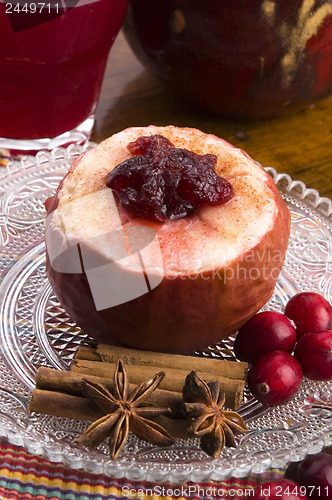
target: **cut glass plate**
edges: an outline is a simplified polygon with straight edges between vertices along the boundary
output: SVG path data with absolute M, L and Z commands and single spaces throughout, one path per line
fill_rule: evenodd
M 316 382 L 305 380 L 300 390 L 289 404 L 266 409 L 252 397 L 247 390 L 240 411 L 249 428 L 248 434 L 237 437 L 237 448 L 225 448 L 219 458 L 211 459 L 200 449 L 198 440 L 178 441 L 169 448 L 156 448 L 131 434 L 123 451 L 117 460 L 109 460 L 107 445 L 102 445 L 93 451 L 80 448 L 73 440 L 86 429 L 87 423 L 71 419 L 57 418 L 45 415 L 29 414 L 27 405 L 37 369 L 42 365 L 67 370 L 78 346 L 86 337 L 61 308 L 46 278 L 43 233 L 44 201 L 52 195 L 72 162 L 85 148 L 76 145 L 65 149 L 57 149 L 49 153 L 39 153 L 35 158 L 27 157 L 19 163 L 11 163 L 0 181 L 0 380 L 0 434 L 14 444 L 23 446 L 30 452 L 42 455 L 52 461 L 59 461 L 73 468 L 82 468 L 86 471 L 137 480 L 182 482 L 187 481 L 223 480 L 231 477 L 244 477 L 252 473 L 261 473 L 272 467 L 283 467 L 291 460 L 298 460 L 332 443 L 332 382 Z M 320 197 L 316 190 L 309 189 L 300 181 L 293 181 L 287 174 L 278 174 L 273 168 L 267 168 L 283 196 L 291 212 L 292 219 L 291 234 L 285 263 L 273 296 L 265 307 L 282 311 L 288 299 L 296 292 L 309 290 L 319 292 L 331 301 L 332 289 L 332 204 L 329 199 Z M 234 359 L 232 348 L 234 338 L 230 337 L 218 345 L 209 347 L 197 354 L 227 359 Z

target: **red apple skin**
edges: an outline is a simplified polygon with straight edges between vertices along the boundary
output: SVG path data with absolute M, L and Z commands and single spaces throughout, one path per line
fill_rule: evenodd
M 270 2 L 259 0 L 251 0 L 250 5 L 244 0 L 233 0 L 231 10 L 228 1 L 205 0 L 201 2 L 186 0 L 160 0 L 156 2 L 149 0 L 131 0 L 124 28 L 129 43 L 139 60 L 169 89 L 177 96 L 197 107 L 225 116 L 257 119 L 281 115 L 303 109 L 315 100 L 332 92 L 332 30 L 331 1 L 316 0 L 315 4 L 304 13 L 303 0 Z M 311 29 L 315 20 L 315 29 Z
M 306 491 L 307 495 L 310 500 L 327 500 L 332 498 L 332 455 L 321 451 L 320 453 L 312 455 L 308 455 L 305 459 L 299 462 L 292 462 L 288 467 L 285 473 L 285 477 L 301 485 L 306 487 Z
M 282 478 L 282 479 L 275 481 L 267 481 L 261 484 L 255 488 L 254 495 L 249 497 L 253 500 L 262 500 L 266 499 L 273 500 L 308 500 L 308 498 L 304 491 L 304 488 L 295 482 L 289 479 Z
M 53 269 L 47 256 L 47 271 L 50 282 L 59 300 L 71 318 L 89 335 L 101 343 L 115 344 L 133 348 L 176 353 L 190 353 L 222 340 L 232 334 L 265 304 L 271 297 L 287 249 L 290 227 L 290 216 L 289 211 L 271 177 L 266 173 L 266 182 L 272 197 L 278 203 L 278 211 L 275 215 L 273 226 L 258 243 L 229 264 L 226 269 L 212 270 L 191 276 L 165 277 L 159 285 L 148 293 L 128 302 L 104 310 L 96 311 L 86 274 L 61 273 Z M 266 273 L 261 273 L 258 279 L 250 280 L 243 277 L 246 270 L 248 275 L 253 267 L 260 269 L 266 265 Z M 58 196 L 66 179 L 61 182 L 53 199 L 47 203 L 48 214 L 58 206 Z M 276 262 L 270 258 L 274 250 L 280 252 L 281 259 Z M 224 281 L 225 273 L 234 272 L 234 279 Z M 81 159 L 76 159 L 67 175 L 74 170 Z M 237 265 L 241 259 L 242 274 L 237 275 Z M 253 254 L 256 260 L 250 259 Z
M 321 331 L 308 333 L 302 336 L 298 342 L 294 351 L 294 355 L 302 367 L 303 373 L 307 378 L 314 380 L 320 380 L 324 381 L 332 380 L 332 331 L 328 330 L 323 330 Z

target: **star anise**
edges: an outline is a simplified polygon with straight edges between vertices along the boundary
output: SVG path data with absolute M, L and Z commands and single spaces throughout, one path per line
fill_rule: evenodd
M 129 393 L 128 388 L 129 384 L 122 360 L 118 360 L 114 376 L 115 387 L 113 393 L 101 384 L 93 382 L 85 378 L 83 384 L 85 396 L 92 400 L 105 414 L 91 425 L 76 441 L 83 446 L 97 446 L 109 436 L 110 458 L 116 458 L 126 443 L 129 431 L 146 440 L 156 445 L 163 446 L 172 444 L 174 440 L 162 426 L 148 419 L 156 416 L 166 414 L 170 412 L 169 408 L 165 408 L 154 406 L 149 406 L 147 400 L 149 396 L 158 386 L 165 376 L 165 372 L 159 372 L 152 378 L 142 383 Z
M 199 377 L 195 371 L 191 371 L 186 378 L 183 390 L 184 410 L 188 417 L 193 419 L 190 430 L 193 436 L 201 438 L 200 443 L 201 449 L 214 458 L 219 456 L 224 446 L 235 447 L 236 443 L 234 436 L 240 433 L 246 432 L 247 428 L 240 415 L 234 411 L 227 410 L 223 409 L 225 401 L 225 394 L 220 391 L 219 382 L 211 382 L 207 383 Z

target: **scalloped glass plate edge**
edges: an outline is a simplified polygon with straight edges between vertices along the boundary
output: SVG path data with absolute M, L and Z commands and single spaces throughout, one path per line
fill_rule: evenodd
M 150 453 L 152 457 L 154 452 L 150 447 L 145 448 L 142 455 L 131 461 L 125 457 L 123 460 L 111 461 L 97 452 L 87 453 L 58 438 L 57 419 L 50 418 L 51 432 L 47 435 L 34 432 L 34 420 L 26 416 L 26 405 L 30 391 L 20 391 L 19 383 L 16 391 L 6 388 L 0 391 L 2 397 L 6 397 L 6 403 L 14 406 L 15 410 L 11 416 L 9 410 L 0 409 L 0 433 L 12 443 L 24 447 L 30 452 L 40 454 L 54 463 L 59 461 L 71 467 L 118 478 L 125 477 L 132 480 L 171 481 L 175 483 L 187 481 L 223 480 L 233 476 L 244 477 L 253 473 L 261 473 L 272 467 L 282 467 L 290 460 L 302 459 L 308 453 L 314 453 L 321 450 L 323 446 L 332 444 L 332 427 L 328 424 L 328 431 L 308 442 L 292 447 L 279 453 L 267 451 L 252 457 L 249 462 L 247 455 L 241 458 L 241 442 L 237 459 L 233 461 L 230 455 L 228 461 L 204 459 L 197 452 L 197 447 L 193 446 L 195 460 L 190 463 L 186 460 L 173 465 L 159 462 L 154 459 L 148 459 Z M 328 243 L 330 233 L 326 227 L 325 218 L 329 219 L 332 212 L 332 203 L 330 199 L 320 197 L 317 191 L 306 187 L 302 181 L 293 181 L 288 174 L 280 174 L 270 167 L 265 167 L 287 199 L 287 194 L 294 195 L 300 211 L 302 199 L 306 209 L 311 207 L 324 219 L 321 227 L 314 228 L 324 244 Z M 0 187 L 13 182 L 24 182 L 24 172 L 29 179 L 36 171 L 47 172 L 48 166 L 54 162 L 69 164 L 80 154 L 95 144 L 91 143 L 83 148 L 76 145 L 67 149 L 59 148 L 51 152 L 39 153 L 36 158 L 27 157 L 8 166 L 5 178 L 0 180 Z M 331 389 L 323 394 L 319 393 L 319 383 L 317 387 L 317 398 L 321 400 L 317 406 L 323 418 L 331 420 L 331 416 L 325 409 L 330 406 Z M 261 422 L 255 422 L 256 426 L 251 429 L 251 436 L 260 436 L 262 432 L 276 432 L 275 428 L 262 428 Z M 301 427 L 288 428 L 286 422 L 285 427 L 277 430 L 283 435 L 292 436 L 301 431 Z M 0 371 L 12 376 L 13 367 L 9 368 L 6 363 L 6 367 L 0 365 Z M 323 276 L 320 270 L 321 278 L 316 288 L 321 288 L 321 282 L 331 280 L 330 274 Z M 308 408 L 304 408 L 307 412 L 304 421 L 312 416 Z M 281 289 L 287 288 L 287 283 L 281 283 Z M 130 446 L 136 446 L 135 437 Z M 264 415 L 260 414 L 258 420 L 264 419 Z M 145 453 L 148 460 L 141 460 Z M 331 290 L 330 284 L 326 290 Z M 16 388 L 13 382 L 11 388 Z M 300 227 L 298 219 L 296 223 Z M 295 288 L 301 288 L 301 284 Z

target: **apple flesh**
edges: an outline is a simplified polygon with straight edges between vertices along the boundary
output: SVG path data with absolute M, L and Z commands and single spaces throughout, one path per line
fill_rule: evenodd
M 56 295 L 68 314 L 85 332 L 98 341 L 157 351 L 189 353 L 219 341 L 233 333 L 264 305 L 271 296 L 285 257 L 290 229 L 290 214 L 271 177 L 245 153 L 223 140 L 195 129 L 150 126 L 129 128 L 111 137 L 76 160 L 49 203 L 46 228 L 47 272 Z M 234 190 L 234 197 L 224 205 L 199 207 L 192 215 L 163 224 L 139 218 L 134 218 L 112 199 L 112 191 L 104 187 L 109 171 L 130 156 L 127 145 L 141 135 L 162 134 L 178 148 L 183 147 L 199 154 L 212 153 L 218 156 L 216 173 L 231 182 Z M 134 228 L 146 228 L 157 236 L 141 250 L 145 268 L 145 275 L 153 285 L 147 293 L 131 297 L 127 288 L 128 298 L 120 303 L 107 306 L 111 293 L 106 286 L 113 285 L 103 272 L 116 262 L 116 275 L 133 284 L 132 293 L 142 277 L 139 259 L 117 259 L 116 241 L 124 227 L 127 233 Z M 78 258 L 72 258 L 78 248 L 87 261 L 92 262 L 98 277 L 99 295 L 101 306 L 97 307 L 88 273 L 77 264 Z M 120 292 L 121 279 L 113 280 L 115 293 Z M 60 254 L 60 263 L 53 257 Z

